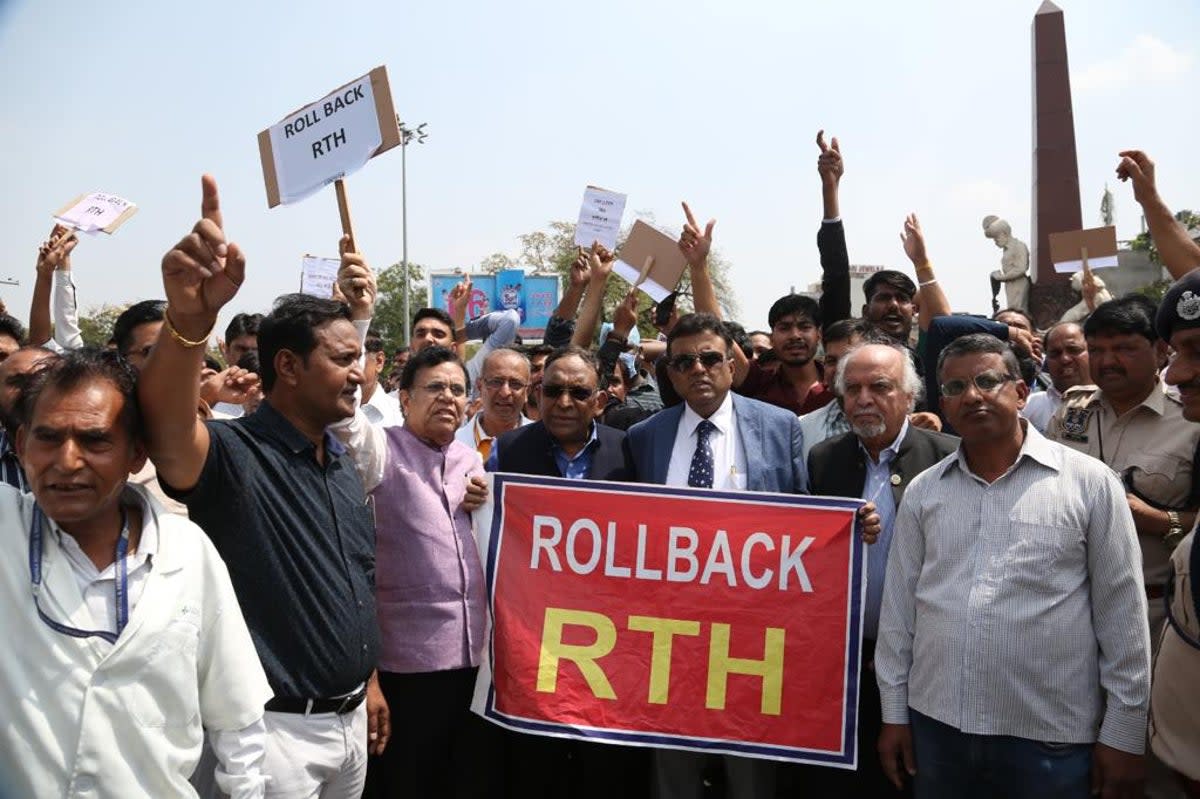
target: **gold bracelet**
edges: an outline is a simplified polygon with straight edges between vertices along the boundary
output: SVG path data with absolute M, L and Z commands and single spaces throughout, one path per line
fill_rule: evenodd
M 195 341 L 189 340 L 181 335 L 175 327 L 169 316 L 169 309 L 164 309 L 164 325 L 171 336 L 185 348 L 193 348 L 203 346 L 207 344 L 215 327 L 215 322 L 201 339 Z

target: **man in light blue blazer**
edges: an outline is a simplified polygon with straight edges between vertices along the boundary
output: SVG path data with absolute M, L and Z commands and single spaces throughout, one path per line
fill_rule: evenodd
M 695 313 L 681 317 L 668 336 L 667 354 L 671 384 L 685 402 L 657 413 L 628 430 L 627 439 L 638 482 L 732 490 L 805 494 L 807 487 L 806 465 L 802 457 L 802 434 L 797 416 L 789 411 L 733 393 L 732 341 L 719 319 L 711 314 Z M 659 799 L 691 799 L 702 796 L 704 755 L 673 750 L 655 750 L 655 796 Z M 774 796 L 775 764 L 771 761 L 725 756 L 727 795 L 733 799 Z

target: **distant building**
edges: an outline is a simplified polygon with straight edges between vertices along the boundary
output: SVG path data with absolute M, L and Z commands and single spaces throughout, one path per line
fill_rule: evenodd
M 862 307 L 866 302 L 863 288 L 865 281 L 872 275 L 887 268 L 883 265 L 859 265 L 851 264 L 850 269 L 850 311 L 853 316 L 860 316 Z M 809 285 L 808 290 L 803 293 L 818 299 L 821 294 L 821 284 L 817 282 Z

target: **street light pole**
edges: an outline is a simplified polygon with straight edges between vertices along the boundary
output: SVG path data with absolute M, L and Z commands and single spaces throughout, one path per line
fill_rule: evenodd
M 401 136 L 402 158 L 402 294 L 403 316 L 403 341 L 407 347 L 410 341 L 409 273 L 407 251 L 407 211 L 406 188 L 406 149 L 411 140 L 419 144 L 426 140 L 427 135 L 424 131 L 427 123 L 422 123 L 415 128 L 409 128 L 396 117 Z

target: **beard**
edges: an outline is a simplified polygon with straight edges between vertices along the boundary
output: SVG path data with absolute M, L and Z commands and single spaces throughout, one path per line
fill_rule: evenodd
M 886 425 L 884 421 L 881 417 L 864 417 L 863 421 L 851 420 L 851 427 L 854 433 L 859 437 L 863 439 L 875 439 L 882 435 L 886 432 Z

